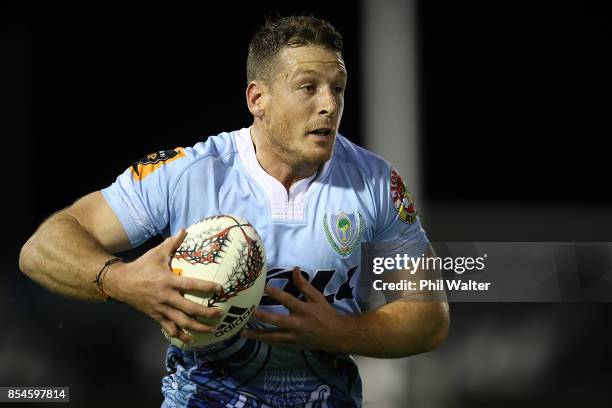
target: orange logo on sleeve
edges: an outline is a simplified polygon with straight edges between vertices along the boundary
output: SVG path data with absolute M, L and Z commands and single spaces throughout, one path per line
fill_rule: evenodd
M 155 153 L 152 153 L 142 158 L 131 166 L 131 173 L 135 180 L 140 181 L 160 167 L 168 163 L 185 156 L 184 149 L 180 147 L 178 147 L 173 150 L 160 151 Z

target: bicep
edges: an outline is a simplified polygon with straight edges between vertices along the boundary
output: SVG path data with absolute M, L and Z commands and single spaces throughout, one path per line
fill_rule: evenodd
M 131 244 L 125 229 L 112 209 L 100 191 L 96 191 L 84 196 L 62 212 L 72 217 L 108 251 L 112 253 L 121 252 L 131 248 Z
M 397 326 L 417 329 L 426 339 L 431 340 L 434 349 L 445 340 L 448 334 L 450 318 L 449 309 L 449 304 L 445 301 L 410 301 L 406 299 L 395 301 L 383 306 L 379 310 L 381 315 L 386 316 L 388 320 L 393 320 Z

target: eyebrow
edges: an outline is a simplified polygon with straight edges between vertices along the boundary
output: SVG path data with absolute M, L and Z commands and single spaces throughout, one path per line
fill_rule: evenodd
M 309 69 L 298 69 L 297 71 L 293 73 L 294 74 L 290 76 L 290 80 L 300 75 L 309 75 L 320 76 L 320 75 L 317 71 Z M 347 77 L 347 74 L 342 70 L 337 70 L 337 73 L 342 77 Z

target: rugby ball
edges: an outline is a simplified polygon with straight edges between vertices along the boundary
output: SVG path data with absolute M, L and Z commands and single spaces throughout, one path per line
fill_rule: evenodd
M 237 334 L 246 323 L 261 300 L 266 280 L 266 255 L 261 237 L 250 223 L 243 218 L 231 215 L 220 215 L 203 219 L 187 228 L 187 235 L 171 259 L 171 269 L 178 275 L 215 282 L 222 286 L 220 293 L 206 297 L 186 292 L 183 297 L 200 304 L 221 309 L 224 313 L 221 317 L 213 319 L 196 318 L 203 323 L 212 326 L 216 329 L 209 333 L 187 332 L 195 338 L 195 344 L 186 344 L 179 340 L 164 333 L 170 343 L 182 349 L 191 350 L 201 348 L 227 339 Z

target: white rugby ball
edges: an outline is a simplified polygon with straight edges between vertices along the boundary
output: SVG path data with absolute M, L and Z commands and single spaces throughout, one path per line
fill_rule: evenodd
M 205 297 L 185 292 L 184 297 L 200 304 L 221 309 L 224 314 L 219 318 L 211 319 L 197 318 L 200 322 L 215 327 L 214 331 L 207 333 L 188 331 L 196 340 L 194 344 L 186 344 L 179 340 L 164 333 L 172 345 L 188 350 L 201 348 L 227 339 L 237 334 L 246 323 L 261 300 L 266 280 L 266 255 L 261 237 L 250 223 L 243 218 L 231 215 L 221 215 L 206 218 L 187 228 L 187 235 L 171 260 L 171 269 L 178 275 L 215 282 L 222 286 L 222 292 Z

